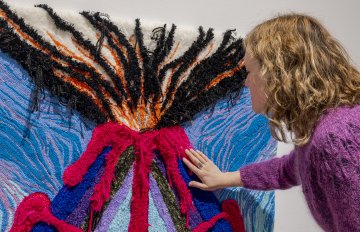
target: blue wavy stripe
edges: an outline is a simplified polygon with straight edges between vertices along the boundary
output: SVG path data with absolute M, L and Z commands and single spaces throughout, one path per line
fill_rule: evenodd
M 66 217 L 70 215 L 77 206 L 85 193 L 87 189 L 88 189 L 93 185 L 95 178 L 98 174 L 101 170 L 104 165 L 105 161 L 105 156 L 109 153 L 111 149 L 110 147 L 106 147 L 103 152 L 99 155 L 94 163 L 90 167 L 88 171 L 84 177 L 82 182 L 77 185 L 78 186 L 70 187 L 64 186 L 55 197 L 51 204 L 51 208 L 53 215 L 62 220 L 65 221 Z M 30 231 L 32 232 L 51 231 L 55 231 L 52 226 L 49 226 L 43 223 L 39 223 Z
M 90 188 L 95 179 L 95 178 L 99 171 L 104 165 L 105 161 L 105 157 L 110 151 L 112 147 L 106 147 L 102 153 L 98 157 L 95 162 L 91 165 L 87 173 L 84 177 L 83 181 L 74 187 L 69 187 L 65 186 L 61 189 L 52 202 L 51 208 L 54 215 L 55 216 L 62 220 L 66 219 L 76 207 L 84 194 L 85 194 L 86 190 Z
M 262 160 L 268 159 L 276 154 L 277 142 L 272 138 L 268 124 L 268 120 L 264 117 L 253 113 L 251 105 L 251 98 L 248 89 L 244 88 L 241 96 L 234 100 L 231 105 L 227 100 L 222 100 L 217 103 L 214 108 L 201 112 L 190 122 L 183 125 L 184 128 L 192 144 L 195 148 L 204 152 L 222 171 L 234 171 L 245 165 Z M 269 231 L 273 231 L 274 219 L 274 192 L 268 192 L 252 191 L 240 188 L 230 188 L 221 190 L 214 192 L 221 202 L 226 199 L 234 199 L 238 201 L 242 213 L 244 217 L 245 225 L 248 232 Z
M 52 199 L 63 185 L 61 177 L 65 168 L 80 157 L 91 137 L 92 131 L 95 125 L 80 117 L 76 112 L 71 116 L 68 108 L 63 105 L 46 91 L 40 106 L 40 113 L 36 112 L 30 115 L 29 108 L 33 85 L 27 73 L 17 62 L 4 53 L 0 52 L 0 168 L 0 231 L 7 231 L 11 226 L 16 208 L 23 198 L 31 193 L 40 191 L 46 193 Z

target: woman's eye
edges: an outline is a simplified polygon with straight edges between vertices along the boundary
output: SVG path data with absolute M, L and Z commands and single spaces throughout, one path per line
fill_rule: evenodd
M 245 77 L 248 76 L 249 72 L 246 68 L 247 67 L 243 67 L 243 69 L 245 72 Z

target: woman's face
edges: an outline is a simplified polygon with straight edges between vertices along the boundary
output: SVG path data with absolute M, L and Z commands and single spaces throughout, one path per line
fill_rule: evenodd
M 250 90 L 251 97 L 252 103 L 252 108 L 255 113 L 264 114 L 265 112 L 265 106 L 267 98 L 265 94 L 265 85 L 266 81 L 264 76 L 262 76 L 260 71 L 261 67 L 259 61 L 255 58 L 253 56 L 251 52 L 252 51 L 247 50 L 244 57 L 244 64 L 248 73 L 245 83 L 245 86 L 249 88 Z

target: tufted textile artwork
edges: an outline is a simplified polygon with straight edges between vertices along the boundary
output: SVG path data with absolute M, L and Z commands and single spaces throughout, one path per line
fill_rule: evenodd
M 274 192 L 260 192 L 237 188 L 230 188 L 209 192 L 188 187 L 188 182 L 197 178 L 183 163 L 181 158 L 185 156 L 184 150 L 191 147 L 201 150 L 224 171 L 234 171 L 244 165 L 272 157 L 276 150 L 276 143 L 272 138 L 265 118 L 252 112 L 249 92 L 243 85 L 246 74 L 242 61 L 244 51 L 241 38 L 237 38 L 233 30 L 217 33 L 212 29 L 179 28 L 157 23 L 140 24 L 140 20 L 113 19 L 107 14 L 96 12 L 56 12 L 47 5 L 38 5 L 32 8 L 25 8 L 0 1 L 0 231 L 134 231 L 272 231 L 274 216 Z

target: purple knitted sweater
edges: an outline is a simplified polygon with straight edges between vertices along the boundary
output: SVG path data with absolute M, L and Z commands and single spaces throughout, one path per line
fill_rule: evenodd
M 360 231 L 360 105 L 353 107 L 341 107 L 327 111 L 320 119 L 309 142 L 305 146 L 297 147 L 289 154 L 280 158 L 274 158 L 270 160 L 245 166 L 240 169 L 241 178 L 245 188 L 261 190 L 285 189 L 301 184 L 304 195 L 310 210 L 315 219 L 322 228 L 326 231 L 333 231 L 350 232 Z

